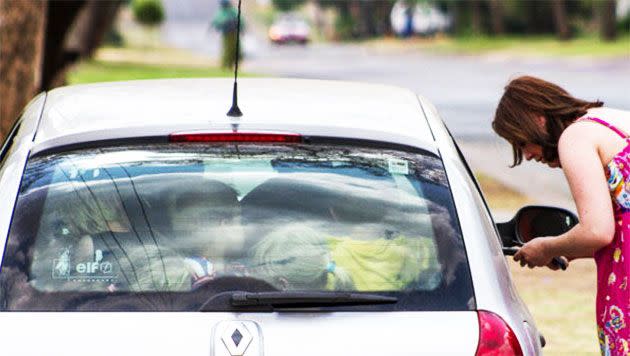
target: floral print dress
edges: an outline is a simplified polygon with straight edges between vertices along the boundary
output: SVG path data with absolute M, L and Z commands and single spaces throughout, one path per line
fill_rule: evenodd
M 600 348 L 602 355 L 630 355 L 630 327 L 628 323 L 630 319 L 630 289 L 628 289 L 628 276 L 630 272 L 630 244 L 624 240 L 630 239 L 630 137 L 612 125 L 598 118 L 588 117 L 578 121 L 593 121 L 608 127 L 626 140 L 627 144 L 625 148 L 614 157 L 607 166 L 606 173 L 607 181 L 614 207 L 615 233 L 612 243 L 598 250 L 594 255 L 597 267 L 597 278 L 598 284 L 596 304 L 596 313 Z

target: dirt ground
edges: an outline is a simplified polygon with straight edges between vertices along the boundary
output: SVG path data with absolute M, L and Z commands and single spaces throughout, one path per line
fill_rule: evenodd
M 595 315 L 596 275 L 596 269 L 594 261 L 585 259 L 572 261 L 567 271 L 553 271 L 546 268 L 531 269 L 521 267 L 508 256 L 510 268 L 516 288 L 532 314 L 539 329 L 546 339 L 547 345 L 544 349 L 544 355 L 599 355 L 599 351 L 596 334 Z
M 538 328 L 546 339 L 547 344 L 544 350 L 544 355 L 599 355 L 599 349 L 596 335 L 595 314 L 596 279 L 596 268 L 593 260 L 582 259 L 571 262 L 567 271 L 553 271 L 546 268 L 531 269 L 522 267 L 513 261 L 511 257 L 507 257 L 514 283 L 518 291 L 534 318 Z M 485 197 L 494 213 L 507 210 L 514 211 L 524 205 L 531 203 L 529 198 L 507 187 L 496 180 L 485 174 L 478 172 L 476 175 Z

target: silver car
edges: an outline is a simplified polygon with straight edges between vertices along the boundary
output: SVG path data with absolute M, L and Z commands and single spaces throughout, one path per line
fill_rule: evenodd
M 307 80 L 247 79 L 240 82 L 241 119 L 226 117 L 232 93 L 232 82 L 222 79 L 140 81 L 73 86 L 42 93 L 28 105 L 0 151 L 0 250 L 3 254 L 0 276 L 0 349 L 3 355 L 229 355 L 233 356 L 332 355 L 411 355 L 444 353 L 468 355 L 540 355 L 542 336 L 513 286 L 501 245 L 517 244 L 523 219 L 500 225 L 501 237 L 470 171 L 432 104 L 407 90 L 387 86 Z

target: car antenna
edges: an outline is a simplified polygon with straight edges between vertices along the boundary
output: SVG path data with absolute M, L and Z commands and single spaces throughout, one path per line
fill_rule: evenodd
M 240 39 L 241 17 L 241 0 L 239 0 L 238 3 L 237 29 L 236 47 L 234 78 L 233 90 L 232 105 L 227 114 L 227 116 L 237 118 L 241 117 L 243 114 L 238 106 L 237 91 L 237 84 L 238 68 L 240 53 Z

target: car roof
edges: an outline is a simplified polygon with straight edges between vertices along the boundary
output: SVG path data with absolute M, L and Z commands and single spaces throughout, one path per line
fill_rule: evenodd
M 414 146 L 436 153 L 435 143 L 418 97 L 409 90 L 390 86 L 360 83 L 316 80 L 246 78 L 238 81 L 238 102 L 244 116 L 236 119 L 225 116 L 232 101 L 233 79 L 180 79 L 115 82 L 69 86 L 49 91 L 34 143 L 34 153 L 53 147 L 69 145 L 92 141 L 112 140 L 124 138 L 166 136 L 171 133 L 195 131 L 227 131 L 237 127 L 241 131 L 270 131 L 293 132 L 305 135 L 374 140 Z

